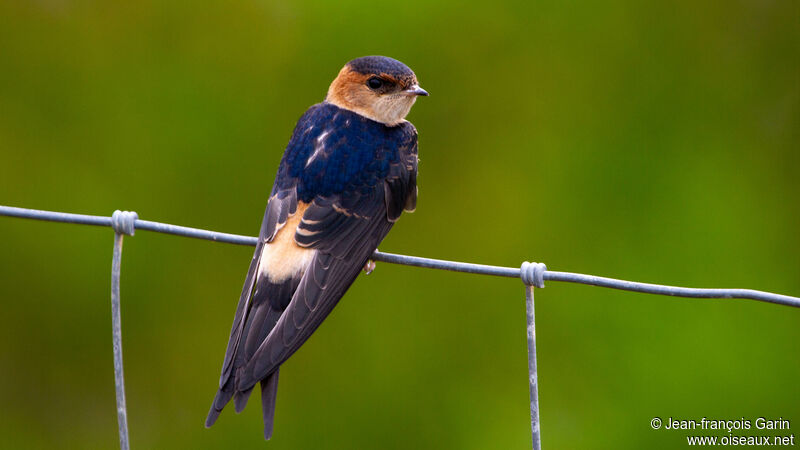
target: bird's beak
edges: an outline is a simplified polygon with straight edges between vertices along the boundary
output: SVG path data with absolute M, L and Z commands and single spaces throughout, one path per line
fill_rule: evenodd
M 415 96 L 429 96 L 428 92 L 423 89 L 422 89 L 419 85 L 415 84 L 403 91 L 406 95 Z

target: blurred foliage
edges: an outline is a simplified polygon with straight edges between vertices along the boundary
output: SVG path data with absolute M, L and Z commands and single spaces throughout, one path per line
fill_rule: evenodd
M 800 295 L 800 12 L 793 1 L 521 2 L 312 2 L 226 1 L 193 2 L 0 1 L 0 204 L 103 215 L 118 209 L 136 210 L 142 218 L 243 234 L 256 234 L 274 173 L 295 121 L 308 106 L 322 100 L 331 81 L 345 61 L 366 54 L 386 54 L 411 65 L 431 97 L 421 99 L 409 116 L 420 132 L 420 201 L 416 214 L 405 216 L 382 245 L 381 250 L 516 267 L 525 259 L 544 261 L 552 269 L 701 287 L 746 287 Z M 258 398 L 238 418 L 228 409 L 211 431 L 202 426 L 215 390 L 230 324 L 252 249 L 141 232 L 126 241 L 122 278 L 123 328 L 130 428 L 133 448 L 522 449 L 530 447 L 523 290 L 519 282 L 380 264 L 374 274 L 358 281 L 323 326 L 282 370 L 274 441 L 263 443 Z M 674 299 L 552 283 L 536 293 L 543 442 L 548 448 L 676 448 L 686 434 L 649 429 L 652 416 L 691 418 L 785 417 L 800 427 L 800 311 L 754 302 Z M 109 286 L 112 232 L 105 229 L 0 218 L 0 448 L 114 448 L 117 439 L 111 356 Z

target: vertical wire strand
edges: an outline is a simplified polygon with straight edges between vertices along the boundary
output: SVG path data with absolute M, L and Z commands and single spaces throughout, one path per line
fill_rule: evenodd
M 535 323 L 534 300 L 534 286 L 526 284 L 527 337 L 530 401 L 531 425 L 533 450 L 541 450 L 539 413 L 538 390 L 538 377 L 536 357 L 536 340 Z
M 122 348 L 120 302 L 120 284 L 121 258 L 123 239 L 123 234 L 119 233 L 115 233 L 112 263 L 111 290 L 112 322 L 114 368 L 115 378 L 116 400 L 120 446 L 121 450 L 129 450 L 129 441 L 124 381 Z

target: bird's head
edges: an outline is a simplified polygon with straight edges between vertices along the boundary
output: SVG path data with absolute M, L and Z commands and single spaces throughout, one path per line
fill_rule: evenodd
M 417 96 L 428 96 L 427 92 L 420 87 L 413 71 L 401 62 L 384 56 L 367 56 L 352 60 L 343 67 L 329 88 L 326 101 L 342 108 L 350 110 L 368 118 L 382 123 L 388 126 L 394 126 L 403 121 L 413 105 Z

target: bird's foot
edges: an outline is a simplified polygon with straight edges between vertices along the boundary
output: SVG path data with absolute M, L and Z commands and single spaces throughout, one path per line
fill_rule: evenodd
M 375 261 L 371 260 L 368 260 L 366 264 L 364 265 L 363 270 L 367 276 L 368 275 L 370 274 L 375 270 L 376 266 L 376 265 Z

